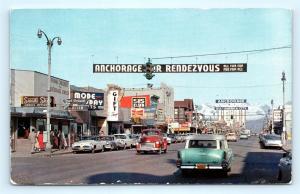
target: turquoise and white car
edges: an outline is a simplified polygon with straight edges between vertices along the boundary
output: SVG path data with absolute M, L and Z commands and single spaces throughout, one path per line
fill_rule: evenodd
M 231 169 L 231 167 L 233 158 L 233 154 L 232 150 L 228 146 L 227 141 L 224 135 L 212 135 L 203 134 L 197 135 L 189 136 L 186 141 L 185 148 L 178 151 L 178 155 L 177 166 L 181 171 L 184 174 L 190 171 L 198 171 L 196 172 L 215 170 L 222 172 L 225 176 Z

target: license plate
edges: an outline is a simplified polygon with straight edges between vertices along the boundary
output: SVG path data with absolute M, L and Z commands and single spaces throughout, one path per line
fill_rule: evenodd
M 206 165 L 204 164 L 196 164 L 196 169 L 206 169 Z

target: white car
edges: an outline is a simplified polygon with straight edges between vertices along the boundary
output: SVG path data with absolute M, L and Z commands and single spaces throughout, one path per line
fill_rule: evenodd
M 240 139 L 248 139 L 248 134 L 244 133 L 241 133 L 240 135 Z
M 136 144 L 136 140 L 129 137 L 131 136 L 128 134 L 114 134 L 114 135 L 116 139 L 116 141 L 120 143 L 120 145 L 124 145 L 123 149 L 124 147 L 124 149 L 129 148 L 133 148 Z
M 232 141 L 237 142 L 237 135 L 234 133 L 228 133 L 226 136 L 226 140 L 228 141 Z
M 292 158 L 292 153 L 290 152 L 286 152 L 288 153 L 284 153 L 282 158 L 280 160 L 278 165 L 279 169 L 278 176 L 278 181 L 286 183 L 289 183 L 291 180 L 291 174 Z
M 72 149 L 73 153 L 84 152 L 89 152 L 94 153 L 95 151 L 99 151 L 99 150 L 103 152 L 105 151 L 105 143 L 98 140 L 98 137 L 94 136 L 83 136 L 80 141 L 76 142 L 72 145 Z
M 263 137 L 265 138 L 263 138 L 261 143 L 263 148 L 267 147 L 271 147 L 280 148 L 283 146 L 281 138 L 281 136 L 273 134 L 268 134 Z
M 165 138 L 166 140 L 168 145 L 170 145 L 172 143 L 172 139 L 169 137 L 168 136 L 165 132 L 163 135 L 164 140 Z

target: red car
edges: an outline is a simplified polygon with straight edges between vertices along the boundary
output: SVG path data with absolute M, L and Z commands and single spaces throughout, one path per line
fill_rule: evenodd
M 138 154 L 143 153 L 152 152 L 156 152 L 160 154 L 162 153 L 166 153 L 167 151 L 167 142 L 165 138 L 164 139 L 163 134 L 160 129 L 146 129 L 142 131 L 142 132 L 140 140 L 137 144 L 136 149 Z

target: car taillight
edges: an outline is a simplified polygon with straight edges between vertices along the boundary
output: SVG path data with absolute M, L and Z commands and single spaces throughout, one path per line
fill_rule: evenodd
M 179 167 L 181 166 L 181 159 L 178 159 L 176 162 L 176 166 Z

